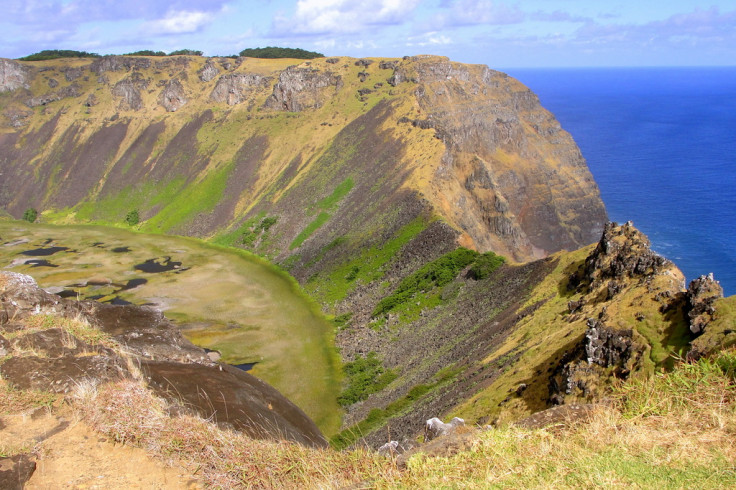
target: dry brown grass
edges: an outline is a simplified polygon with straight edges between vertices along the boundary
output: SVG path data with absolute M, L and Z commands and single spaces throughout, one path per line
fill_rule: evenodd
M 141 446 L 164 461 L 184 465 L 209 488 L 340 488 L 354 484 L 361 488 L 572 488 L 613 487 L 656 488 L 736 488 L 736 352 L 731 351 L 714 359 L 679 365 L 676 371 L 622 386 L 608 405 L 601 405 L 591 419 L 563 430 L 532 430 L 510 427 L 482 432 L 469 449 L 450 457 L 413 456 L 405 470 L 398 470 L 393 461 L 362 450 L 352 451 L 317 450 L 286 442 L 260 441 L 226 430 L 195 416 L 169 417 L 166 404 L 134 380 L 98 387 L 80 386 L 74 404 L 83 419 L 118 442 Z
M 391 479 L 398 471 L 383 458 L 364 451 L 339 452 L 328 449 L 315 449 L 288 442 L 254 440 L 240 433 L 222 429 L 202 418 L 190 416 L 169 417 L 166 402 L 153 395 L 137 381 L 125 381 L 96 387 L 91 385 L 80 386 L 75 395 L 75 406 L 81 418 L 95 429 L 119 442 L 139 446 L 165 461 L 184 465 L 208 487 L 223 488 L 337 488 L 375 478 Z
M 48 392 L 32 390 L 21 390 L 13 388 L 8 382 L 0 377 L 0 415 L 23 413 L 29 410 L 45 406 L 49 407 L 57 401 L 58 395 Z

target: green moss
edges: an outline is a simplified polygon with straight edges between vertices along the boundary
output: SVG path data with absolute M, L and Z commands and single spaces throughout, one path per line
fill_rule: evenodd
M 443 286 L 453 280 L 461 270 L 473 262 L 479 256 L 477 252 L 460 247 L 425 265 L 416 272 L 403 279 L 394 292 L 380 301 L 372 313 L 374 317 L 390 311 L 402 305 L 416 296 L 420 292 L 428 292 L 432 289 Z
M 312 277 L 305 287 L 308 292 L 323 304 L 332 305 L 341 300 L 360 283 L 365 284 L 382 278 L 384 274 L 384 266 L 397 256 L 400 250 L 428 226 L 429 221 L 420 217 L 401 228 L 394 237 L 387 241 L 381 247 L 375 246 L 366 249 L 362 249 L 353 254 L 353 258 L 326 272 L 322 272 Z M 330 248 L 345 244 L 345 238 L 339 238 L 326 247 Z
M 338 402 L 343 406 L 351 405 L 365 399 L 371 394 L 379 391 L 385 387 L 394 380 L 398 376 L 396 372 L 392 370 L 386 370 L 378 358 L 376 353 L 372 351 L 366 357 L 359 357 L 354 361 L 344 364 L 343 371 L 347 379 L 347 387 L 343 391 L 338 398 Z
M 292 242 L 289 247 L 290 251 L 302 245 L 304 241 L 308 238 L 318 229 L 330 219 L 331 215 L 328 213 L 323 211 L 311 222 L 302 230 Z
M 211 212 L 223 196 L 229 177 L 234 166 L 232 161 L 220 169 L 210 172 L 200 181 L 191 183 L 185 186 L 173 196 L 169 194 L 165 200 L 161 194 L 154 200 L 154 204 L 160 204 L 164 206 L 162 210 L 144 224 L 144 229 L 165 232 L 170 232 L 190 222 L 197 214 Z
M 304 228 L 296 237 L 289 246 L 290 250 L 298 247 L 331 218 L 331 214 L 338 206 L 341 201 L 350 191 L 353 187 L 354 183 L 351 178 L 347 178 L 337 186 L 331 194 L 317 203 L 315 207 L 321 210 L 317 217 Z
M 504 257 L 497 255 L 493 252 L 489 251 L 478 256 L 473 264 L 470 268 L 469 271 L 472 277 L 477 280 L 481 280 L 488 277 L 499 267 L 505 262 Z

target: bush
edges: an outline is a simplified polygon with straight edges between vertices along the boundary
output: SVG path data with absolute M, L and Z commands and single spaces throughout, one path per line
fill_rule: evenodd
M 499 267 L 505 262 L 505 258 L 492 252 L 486 252 L 478 257 L 469 269 L 470 277 L 476 280 L 480 280 L 488 277 Z
M 139 214 L 137 209 L 131 211 L 126 215 L 125 220 L 128 225 L 133 226 L 137 225 L 139 223 L 140 219 Z
M 451 282 L 461 270 L 473 262 L 479 254 L 475 251 L 460 247 L 427 264 L 414 273 L 403 279 L 394 293 L 382 299 L 376 307 L 373 313 L 374 317 L 391 310 L 410 299 L 418 292 L 427 292 L 433 288 L 443 286 Z
M 23 218 L 24 220 L 29 222 L 30 223 L 34 223 L 38 217 L 38 213 L 36 209 L 32 208 L 28 208 L 24 213 Z
M 398 376 L 393 370 L 385 370 L 382 365 L 375 352 L 371 351 L 366 357 L 358 357 L 355 361 L 344 364 L 344 372 L 348 378 L 348 386 L 337 399 L 341 406 L 348 406 L 365 399 L 371 394 L 381 390 Z
M 292 48 L 270 47 L 262 48 L 247 48 L 240 52 L 240 56 L 258 58 L 268 58 L 273 59 L 282 58 L 311 59 L 323 57 L 325 56 L 321 53 L 308 51 L 298 48 Z
M 199 50 L 183 49 L 179 49 L 181 50 L 176 50 L 169 53 L 169 56 L 185 55 L 194 56 L 202 56 L 203 52 Z
M 41 61 L 62 58 L 79 58 L 100 57 L 100 55 L 96 53 L 91 53 L 83 51 L 69 50 L 44 50 L 18 59 L 22 61 Z
M 166 56 L 166 53 L 162 51 L 144 50 L 140 50 L 138 51 L 124 54 L 126 55 L 124 56 Z

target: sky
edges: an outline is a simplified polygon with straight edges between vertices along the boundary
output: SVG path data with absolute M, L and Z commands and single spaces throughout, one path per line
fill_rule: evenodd
M 455 61 L 484 64 L 494 67 L 693 66 L 736 65 L 736 0 L 526 0 L 522 1 L 462 0 L 274 0 L 0 0 L 0 57 L 16 58 L 47 49 L 71 49 L 104 54 L 123 54 L 145 49 L 169 52 L 178 49 L 202 50 L 206 56 L 234 55 L 246 48 L 271 46 L 296 47 L 333 56 L 372 57 L 397 57 L 420 54 L 445 55 Z

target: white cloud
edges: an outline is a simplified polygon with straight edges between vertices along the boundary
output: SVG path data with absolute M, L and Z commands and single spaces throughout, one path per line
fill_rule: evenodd
M 197 11 L 169 11 L 164 18 L 147 22 L 141 26 L 141 31 L 151 34 L 176 34 L 196 32 L 206 25 L 212 22 L 215 16 L 212 13 Z
M 439 14 L 434 18 L 433 24 L 436 28 L 470 26 L 471 25 L 501 25 L 522 23 L 525 19 L 525 13 L 521 11 L 518 5 L 510 6 L 500 2 L 488 0 L 457 0 L 450 3 L 445 3 L 446 11 Z
M 449 37 L 438 32 L 429 32 L 422 35 L 409 38 L 406 44 L 408 46 L 419 46 L 419 47 L 444 45 L 453 44 L 453 40 Z
M 292 17 L 277 17 L 274 22 L 274 32 L 284 35 L 288 33 L 303 34 L 350 33 L 358 32 L 368 27 L 387 25 L 397 25 L 408 21 L 411 14 L 419 3 L 419 0 L 376 0 L 370 1 L 362 0 L 358 1 L 342 0 L 298 0 L 295 13 Z

